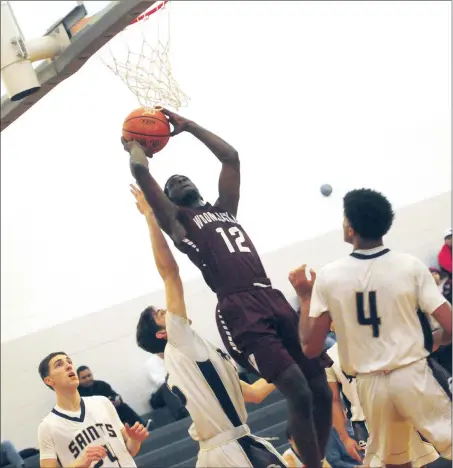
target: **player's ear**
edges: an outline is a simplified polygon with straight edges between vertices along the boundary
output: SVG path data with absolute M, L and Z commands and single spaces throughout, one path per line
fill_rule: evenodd
M 49 376 L 46 376 L 43 380 L 45 384 L 53 388 L 54 382 Z

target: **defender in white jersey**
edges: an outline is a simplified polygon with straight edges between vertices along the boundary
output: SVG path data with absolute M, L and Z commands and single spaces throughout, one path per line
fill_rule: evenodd
M 360 452 L 365 448 L 368 438 L 373 436 L 368 434 L 368 430 L 356 387 L 356 379 L 346 376 L 341 367 L 338 351 L 338 344 L 336 343 L 326 352 L 333 361 L 332 367 L 325 369 L 329 385 L 333 393 L 333 427 L 337 432 L 341 440 L 350 456 L 357 459 L 361 463 L 362 459 Z M 413 467 L 420 468 L 433 462 L 440 457 L 432 445 L 423 441 L 418 433 L 413 429 L 410 443 L 412 463 Z M 347 424 L 343 404 L 341 400 L 340 391 L 351 414 L 351 420 L 355 435 L 359 442 L 351 438 L 347 430 Z M 382 457 L 378 454 L 372 458 L 368 457 L 366 464 L 372 468 L 382 466 Z
M 136 466 L 133 458 L 139 451 L 142 441 L 146 439 L 149 434 L 142 424 L 137 423 L 132 427 L 124 426 L 111 402 L 103 396 L 97 396 L 81 398 L 78 392 L 79 381 L 71 360 L 64 352 L 56 352 L 49 355 L 41 361 L 39 368 L 40 375 L 46 385 L 56 392 L 57 404 L 39 425 L 38 434 L 41 468 L 54 468 L 58 466 L 69 468 L 132 467 Z
M 361 404 L 372 436 L 367 447 L 367 457 L 380 456 L 382 465 L 411 466 L 410 441 L 414 428 L 428 440 L 444 458 L 451 460 L 451 390 L 438 382 L 427 358 L 424 335 L 417 312 L 420 308 L 425 314 L 433 316 L 443 329 L 432 334 L 436 345 L 451 342 L 452 324 L 451 307 L 439 291 L 427 267 L 414 256 L 391 251 L 383 246 L 382 239 L 392 225 L 394 214 L 388 200 L 380 193 L 366 189 L 350 191 L 344 198 L 344 227 L 345 241 L 353 244 L 354 250 L 350 256 L 332 263 L 321 269 L 317 278 L 313 270 L 311 279 L 307 278 L 305 265 L 290 273 L 290 279 L 298 294 L 302 309 L 301 332 L 304 353 L 310 357 L 319 356 L 332 319 L 335 323 L 340 361 L 344 372 L 357 378 L 357 388 Z
M 168 311 L 149 307 L 142 312 L 137 327 L 137 343 L 142 349 L 155 354 L 164 353 L 165 367 L 168 373 L 167 384 L 172 392 L 179 397 L 186 407 L 193 421 L 189 434 L 201 445 L 196 467 L 284 467 L 285 463 L 269 442 L 252 435 L 246 423 L 247 415 L 244 401 L 259 402 L 276 388 L 262 379 L 250 385 L 240 381 L 235 364 L 230 357 L 201 338 L 191 327 L 187 317 L 182 283 L 177 264 L 148 204 L 139 190 L 132 185 L 132 192 L 136 198 L 139 211 L 145 215 L 150 233 L 156 266 L 164 282 Z

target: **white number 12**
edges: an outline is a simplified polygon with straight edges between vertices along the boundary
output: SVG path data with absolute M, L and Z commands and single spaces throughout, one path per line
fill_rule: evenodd
M 228 231 L 231 237 L 233 237 L 237 246 L 238 252 L 252 252 L 249 248 L 243 244 L 245 240 L 243 233 L 236 227 L 231 227 Z M 236 251 L 233 245 L 223 228 L 219 227 L 216 230 L 222 237 L 230 253 L 235 253 Z

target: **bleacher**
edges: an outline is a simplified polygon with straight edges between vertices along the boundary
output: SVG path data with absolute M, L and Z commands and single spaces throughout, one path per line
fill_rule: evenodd
M 154 425 L 161 426 L 152 430 L 150 437 L 143 442 L 140 452 L 135 458 L 138 468 L 194 468 L 196 464 L 198 444 L 189 437 L 188 430 L 192 421 L 190 417 L 174 422 L 169 422 L 168 411 L 164 408 L 144 415 L 143 420 L 152 419 Z M 262 404 L 247 404 L 248 422 L 253 434 L 264 438 L 268 438 L 281 455 L 289 446 L 285 433 L 287 416 L 287 405 L 279 391 L 274 391 Z M 34 456 L 25 460 L 25 468 L 39 468 L 39 456 Z M 452 465 L 448 461 L 441 459 L 434 463 L 427 466 L 431 468 L 445 468 Z M 15 468 L 11 465 L 6 465 L 5 468 Z

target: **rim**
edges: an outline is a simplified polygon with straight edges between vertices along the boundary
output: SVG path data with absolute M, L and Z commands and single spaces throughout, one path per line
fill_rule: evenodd
M 147 10 L 130 23 L 130 25 L 132 25 L 145 19 L 156 12 L 163 8 L 169 1 L 170 0 L 161 0 L 159 4 L 156 6 L 152 6 Z

